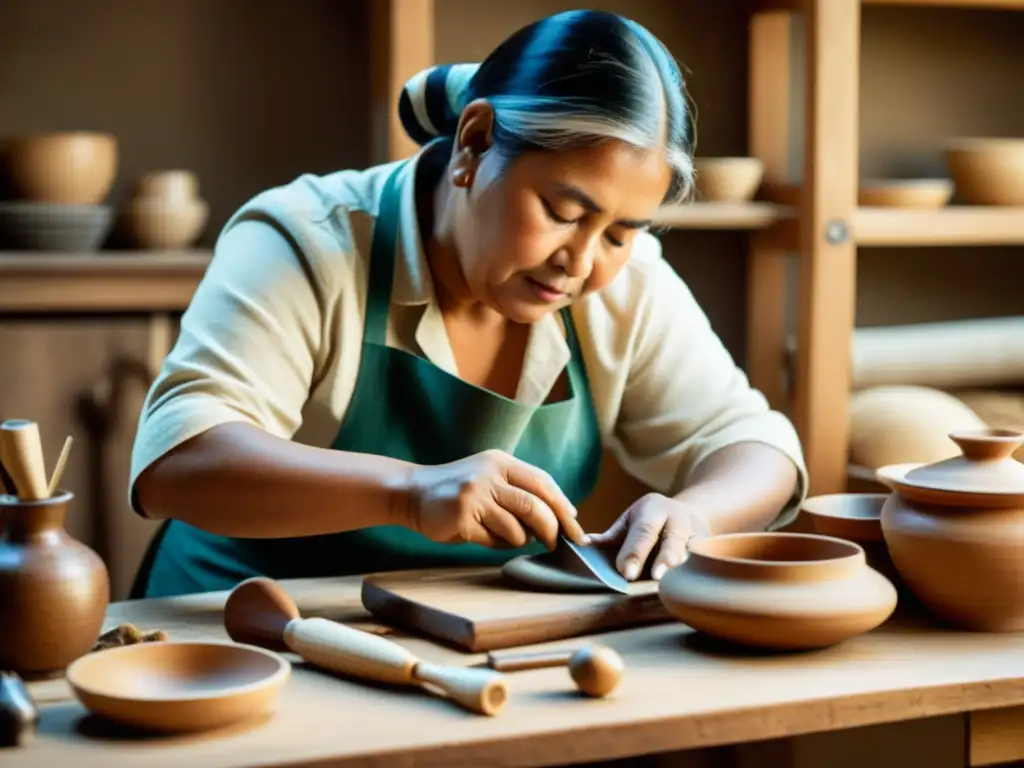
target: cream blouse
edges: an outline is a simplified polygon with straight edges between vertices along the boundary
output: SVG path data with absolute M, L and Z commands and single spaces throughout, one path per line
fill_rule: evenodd
M 218 239 L 213 258 L 182 320 L 180 334 L 145 399 L 131 460 L 130 488 L 146 467 L 182 442 L 224 422 L 247 422 L 278 436 L 317 447 L 332 445 L 351 398 L 359 369 L 372 231 L 384 183 L 394 164 L 361 171 L 343 171 L 323 176 L 305 175 L 288 184 L 258 194 L 231 217 Z M 684 282 L 661 256 L 660 241 L 646 232 L 637 238 L 629 261 L 609 287 L 578 300 L 572 310 L 602 436 L 625 470 L 652 488 L 672 496 L 684 487 L 694 468 L 713 451 L 737 441 L 758 441 L 775 447 L 791 458 L 799 472 L 799 489 L 772 527 L 784 525 L 795 516 L 808 484 L 798 436 L 787 417 L 771 408 L 730 357 Z M 387 344 L 422 356 L 452 374 L 458 374 L 421 245 L 414 200 L 414 158 L 401 173 L 401 223 Z M 516 400 L 542 404 L 570 357 L 561 324 L 553 314 L 532 326 Z

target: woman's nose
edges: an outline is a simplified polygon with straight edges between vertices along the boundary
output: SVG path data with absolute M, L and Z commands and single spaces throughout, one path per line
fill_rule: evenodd
M 586 278 L 592 270 L 597 246 L 596 237 L 584 233 L 580 233 L 563 246 L 556 254 L 554 263 L 569 276 L 575 278 Z

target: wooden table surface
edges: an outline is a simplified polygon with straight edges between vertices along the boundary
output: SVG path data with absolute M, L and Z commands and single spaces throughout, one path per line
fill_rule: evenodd
M 262 721 L 215 733 L 184 737 L 138 737 L 88 717 L 61 679 L 29 686 L 41 705 L 41 725 L 32 746 L 2 753 L 3 768 L 67 764 L 76 768 L 258 766 L 426 765 L 430 766 L 559 765 L 765 739 L 1024 704 L 1024 635 L 972 634 L 938 628 L 920 616 L 898 615 L 880 629 L 828 650 L 800 654 L 738 655 L 715 647 L 683 625 L 672 623 L 600 636 L 625 657 L 626 672 L 615 694 L 605 700 L 581 699 L 564 668 L 509 673 L 510 699 L 502 713 L 492 718 L 470 714 L 439 698 L 416 691 L 387 690 L 309 669 L 298 663 L 272 714 Z M 141 629 L 163 628 L 175 639 L 226 638 L 220 621 L 225 592 L 181 598 L 112 604 L 108 613 L 107 628 L 129 620 Z M 373 628 L 359 602 L 359 579 L 282 582 L 307 616 L 319 615 Z M 416 638 L 394 637 L 428 660 L 462 664 L 479 663 L 484 656 L 459 653 Z M 548 644 L 563 646 L 580 640 Z

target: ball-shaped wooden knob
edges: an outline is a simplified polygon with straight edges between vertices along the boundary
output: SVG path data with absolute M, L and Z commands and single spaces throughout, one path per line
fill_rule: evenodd
M 592 697 L 604 697 L 616 688 L 621 678 L 624 668 L 624 662 L 620 655 L 610 647 L 598 645 L 591 645 L 582 648 L 573 653 L 569 661 L 569 673 L 580 691 Z

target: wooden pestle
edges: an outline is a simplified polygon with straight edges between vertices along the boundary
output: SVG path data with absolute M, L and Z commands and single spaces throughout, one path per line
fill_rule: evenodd
M 17 494 L 20 499 L 28 501 L 46 499 L 49 495 L 40 435 L 37 423 L 23 419 L 9 419 L 0 424 L 0 459 L 14 487 L 11 491 Z
M 233 641 L 280 651 L 292 651 L 308 662 L 326 669 L 387 684 L 399 684 L 436 687 L 465 709 L 484 715 L 496 715 L 507 701 L 507 690 L 503 677 L 495 671 L 461 667 L 444 667 L 426 662 L 393 641 L 322 618 L 301 618 L 297 607 L 288 594 L 272 580 L 264 577 L 254 577 L 241 582 L 229 594 L 224 610 L 225 629 Z
M 624 668 L 624 663 L 620 655 L 610 647 L 599 645 L 589 645 L 574 649 L 563 649 L 543 651 L 493 651 L 488 654 L 488 666 L 498 671 L 507 672 L 562 666 L 568 666 L 571 678 L 581 692 L 594 697 L 605 697 L 617 687 Z

